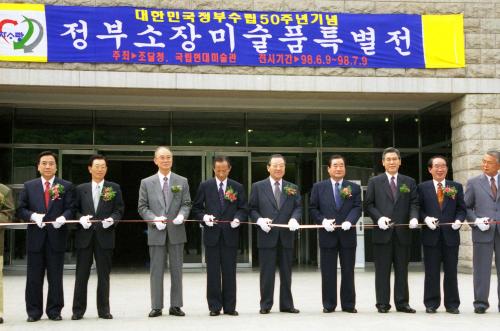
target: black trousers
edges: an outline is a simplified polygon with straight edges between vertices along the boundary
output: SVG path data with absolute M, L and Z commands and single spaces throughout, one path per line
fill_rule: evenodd
M 425 271 L 424 294 L 424 305 L 428 308 L 437 309 L 441 303 L 441 291 L 440 278 L 441 264 L 443 265 L 444 277 L 443 281 L 444 301 L 444 305 L 446 309 L 453 308 L 458 308 L 460 304 L 457 276 L 457 271 L 459 246 L 447 246 L 442 238 L 441 238 L 436 246 L 423 246 Z
M 235 311 L 236 305 L 236 273 L 237 251 L 237 247 L 228 247 L 224 242 L 222 235 L 221 235 L 218 242 L 215 246 L 206 246 L 205 255 L 207 266 L 207 298 L 208 306 L 210 311 L 220 311 L 222 308 L 226 313 Z
M 401 244 L 394 232 L 391 241 L 385 244 L 373 244 L 374 251 L 375 273 L 376 307 L 390 309 L 390 283 L 391 267 L 394 266 L 394 301 L 396 308 L 406 307 L 409 303 L 408 276 L 408 267 L 410 252 L 410 246 Z
M 261 309 L 271 309 L 273 305 L 275 278 L 276 267 L 277 259 L 279 264 L 280 286 L 280 310 L 285 310 L 294 308 L 293 298 L 291 291 L 291 279 L 293 255 L 293 249 L 282 247 L 279 241 L 277 247 L 271 248 L 259 248 L 260 274 L 260 292 L 261 296 L 260 305 Z
M 46 308 L 46 313 L 49 318 L 59 316 L 64 305 L 63 282 L 64 252 L 58 252 L 53 250 L 47 240 L 46 240 L 40 252 L 27 251 L 27 276 L 25 294 L 26 309 L 28 316 L 38 319 L 43 315 L 43 287 L 45 275 L 45 271 L 47 271 L 48 290 Z
M 355 308 L 356 298 L 355 289 L 354 272 L 356 251 L 356 247 L 334 247 L 332 248 L 321 248 L 320 252 L 321 256 L 320 262 L 322 282 L 322 297 L 323 307 L 330 310 L 335 310 L 337 303 L 337 260 L 340 255 L 341 275 L 340 293 L 341 309 L 351 309 Z
M 110 273 L 112 265 L 112 249 L 103 249 L 96 238 L 94 237 L 88 247 L 77 249 L 77 256 L 76 275 L 72 310 L 74 314 L 84 316 L 87 306 L 87 287 L 94 256 L 96 263 L 98 280 L 97 285 L 97 307 L 98 315 L 101 316 L 110 313 L 109 295 L 110 291 Z

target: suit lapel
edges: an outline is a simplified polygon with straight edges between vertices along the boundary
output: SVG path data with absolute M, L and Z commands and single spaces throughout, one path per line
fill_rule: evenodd
M 85 199 L 85 204 L 88 204 L 94 212 L 94 217 L 96 216 L 95 214 L 95 210 L 93 206 L 92 184 L 91 182 L 90 183 L 86 183 L 83 189 L 84 196 L 83 199 Z
M 336 208 L 335 200 L 333 192 L 333 188 L 334 190 L 332 183 L 330 179 L 329 179 L 325 182 L 324 191 L 325 198 L 330 204 L 328 205 L 332 206 L 332 210 L 333 212 Z
M 493 197 L 490 184 L 487 176 L 483 174 L 481 179 L 480 181 L 480 185 L 494 201 L 496 201 L 496 197 Z M 497 191 L 497 197 L 498 195 L 498 189 Z
M 441 209 L 441 210 L 445 210 L 446 207 L 448 203 L 450 198 L 445 195 L 444 192 L 445 189 L 447 185 L 450 185 L 450 183 L 449 183 L 445 180 L 443 184 L 443 205 Z
M 154 191 L 154 196 L 156 197 L 160 197 L 160 203 L 165 210 L 166 207 L 165 200 L 163 195 L 162 188 L 159 177 L 157 174 L 152 177 L 151 178 L 151 184 Z
M 268 179 L 263 182 L 264 185 L 263 186 L 264 192 L 268 197 L 269 200 L 271 200 L 276 209 L 279 209 L 276 203 L 272 189 L 270 180 Z M 283 182 L 284 184 L 284 181 Z
M 384 172 L 383 177 L 383 182 L 384 190 L 385 192 L 393 203 L 395 203 L 395 199 L 394 199 L 390 185 L 389 180 L 386 174 Z

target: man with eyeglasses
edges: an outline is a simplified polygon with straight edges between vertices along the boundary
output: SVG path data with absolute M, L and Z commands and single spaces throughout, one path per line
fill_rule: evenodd
M 62 321 L 61 312 L 64 305 L 63 284 L 63 276 L 64 256 L 68 230 L 65 224 L 67 219 L 72 219 L 74 212 L 74 194 L 73 183 L 55 177 L 57 169 L 57 155 L 50 151 L 44 151 L 38 155 L 37 166 L 41 177 L 25 182 L 18 200 L 17 217 L 26 222 L 33 222 L 27 229 L 26 241 L 27 249 L 27 276 L 25 297 L 28 322 L 37 322 L 43 314 L 43 286 L 45 273 L 47 273 L 48 289 L 46 308 L 46 313 L 49 319 L 55 321 Z M 47 226 L 46 221 L 54 222 Z
M 466 187 L 465 197 L 465 201 L 467 208 L 467 220 L 472 226 L 473 256 L 474 312 L 478 314 L 484 314 L 489 307 L 489 294 L 491 275 L 491 269 L 493 253 L 495 254 L 495 261 L 497 272 L 497 285 L 499 304 L 498 309 L 500 313 L 500 225 L 493 221 L 500 221 L 500 193 L 498 189 L 499 181 L 500 159 L 500 151 L 492 150 L 487 152 L 483 157 L 482 166 L 483 173 L 468 180 Z
M 278 259 L 280 275 L 280 311 L 288 313 L 299 313 L 299 310 L 295 308 L 291 291 L 293 251 L 294 243 L 294 231 L 299 229 L 299 221 L 302 215 L 302 210 L 300 193 L 296 185 L 283 179 L 285 172 L 286 162 L 284 156 L 275 154 L 270 157 L 267 167 L 270 177 L 253 184 L 249 201 L 250 217 L 259 227 L 257 231 L 257 246 L 259 250 L 260 276 L 260 314 L 266 314 L 270 313 L 273 303 L 276 263 Z M 272 227 L 273 224 L 280 225 L 285 225 L 285 227 Z
M 398 312 L 411 313 L 417 312 L 409 304 L 408 275 L 408 267 L 410 255 L 411 235 L 410 229 L 418 228 L 418 198 L 416 182 L 413 178 L 403 175 L 398 172 L 401 165 L 401 157 L 398 149 L 390 147 L 384 150 L 382 156 L 382 163 L 386 172 L 374 177 L 369 180 L 365 202 L 365 211 L 377 226 L 373 228 L 373 233 L 372 237 L 375 267 L 375 278 L 376 306 L 379 313 L 388 313 L 391 307 L 390 303 L 390 282 L 391 268 L 393 265 L 395 278 L 394 285 L 394 303 Z
M 440 280 L 441 264 L 443 265 L 444 277 L 443 283 L 444 297 L 444 305 L 447 313 L 458 314 L 460 302 L 457 275 L 458 257 L 460 241 L 459 229 L 466 216 L 463 187 L 460 183 L 445 179 L 448 171 L 447 161 L 444 156 L 438 155 L 430 158 L 428 162 L 428 171 L 432 176 L 432 180 L 425 181 L 418 186 L 420 213 L 420 218 L 425 224 L 422 229 L 422 241 L 424 256 L 425 275 L 424 288 L 424 304 L 426 308 L 426 312 L 431 314 L 436 312 L 441 303 L 441 291 Z M 440 223 L 452 223 L 441 226 Z

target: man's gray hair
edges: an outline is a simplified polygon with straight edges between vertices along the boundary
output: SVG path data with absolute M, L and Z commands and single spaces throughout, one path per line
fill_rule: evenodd
M 496 158 L 497 163 L 500 163 L 500 152 L 496 150 L 489 150 L 485 153 L 488 155 Z

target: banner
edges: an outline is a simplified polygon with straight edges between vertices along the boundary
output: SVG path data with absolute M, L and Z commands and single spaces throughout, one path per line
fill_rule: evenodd
M 463 15 L 355 14 L 316 12 L 262 12 L 219 10 L 180 10 L 128 7 L 86 7 L 13 4 L 0 4 L 0 61 L 120 63 L 178 65 L 300 66 L 313 67 L 402 68 L 456 68 L 465 66 L 463 27 Z

